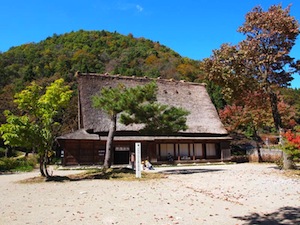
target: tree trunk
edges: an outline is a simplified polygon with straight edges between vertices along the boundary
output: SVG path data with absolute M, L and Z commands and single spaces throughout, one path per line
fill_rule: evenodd
M 106 145 L 106 149 L 104 163 L 103 167 L 106 168 L 110 168 L 111 166 L 111 159 L 114 151 L 113 148 L 113 141 L 116 129 L 116 127 L 117 115 L 113 115 L 111 118 L 110 126 L 108 135 Z
M 280 135 L 280 142 L 281 140 L 281 132 L 282 126 L 281 115 L 279 114 L 278 107 L 278 99 L 276 93 L 274 93 L 271 89 L 269 92 L 271 104 L 273 118 L 275 126 L 275 128 L 279 131 Z M 292 169 L 294 168 L 294 164 L 292 159 L 287 153 L 283 152 L 283 169 Z
M 278 110 L 278 99 L 276 93 L 274 93 L 271 89 L 269 92 L 271 106 L 273 118 L 275 127 L 277 131 L 280 131 L 281 127 L 282 129 L 282 124 L 281 117 Z
M 44 171 L 44 157 L 42 156 L 40 156 L 39 168 L 40 170 L 41 176 L 46 177 L 46 175 Z
M 48 163 L 48 151 L 46 151 L 43 156 L 40 156 L 40 162 L 39 167 L 41 175 L 42 176 L 48 178 L 52 176 L 48 173 L 47 165 Z
M 43 166 L 44 172 L 46 176 L 46 178 L 52 177 L 51 176 L 48 171 L 47 164 L 48 166 L 48 151 L 46 150 L 45 152 Z
M 256 142 L 257 147 L 258 161 L 259 163 L 263 162 L 262 156 L 261 155 L 260 146 L 258 142 Z
M 289 155 L 285 152 L 283 150 L 283 168 L 284 170 L 295 169 L 295 165 L 293 161 L 290 156 L 291 155 Z
M 259 137 L 255 128 L 254 126 L 253 129 L 253 134 L 256 145 L 257 150 L 258 160 L 259 163 L 263 162 L 263 160 L 261 154 L 259 141 Z

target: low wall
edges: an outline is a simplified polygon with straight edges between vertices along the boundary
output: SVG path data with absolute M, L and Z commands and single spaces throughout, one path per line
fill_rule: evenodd
M 274 162 L 282 158 L 282 150 L 278 149 L 270 149 L 262 148 L 261 151 L 261 155 L 264 162 Z M 249 160 L 249 162 L 258 162 L 258 158 L 257 149 L 250 149 L 252 150 L 248 150 L 247 153 Z

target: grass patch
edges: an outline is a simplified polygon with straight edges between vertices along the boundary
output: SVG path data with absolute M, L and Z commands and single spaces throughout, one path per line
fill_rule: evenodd
M 131 169 L 127 168 L 112 168 L 108 169 L 96 169 L 90 170 L 80 174 L 70 175 L 69 177 L 72 179 L 95 179 L 116 180 L 137 180 L 135 173 L 136 172 Z M 139 180 L 157 179 L 164 178 L 164 175 L 156 173 L 154 173 L 142 172 L 142 176 Z
M 293 170 L 284 170 L 283 173 L 285 176 L 292 178 L 300 179 L 300 169 L 295 169 Z
M 31 183 L 52 182 L 58 182 L 73 181 L 90 180 L 94 180 L 98 179 L 103 180 L 110 180 L 133 181 L 143 181 L 157 179 L 162 179 L 168 177 L 165 175 L 160 173 L 156 173 L 142 172 L 142 177 L 138 179 L 138 178 L 135 177 L 135 171 L 132 170 L 127 168 L 112 168 L 108 169 L 93 169 L 85 171 L 82 173 L 69 175 L 67 176 L 54 176 L 47 178 L 41 177 L 35 177 L 23 180 L 18 183 Z

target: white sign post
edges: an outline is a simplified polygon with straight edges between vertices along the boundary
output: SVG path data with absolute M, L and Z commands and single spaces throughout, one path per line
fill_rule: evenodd
M 141 178 L 141 143 L 135 143 L 135 162 L 136 174 L 136 178 Z

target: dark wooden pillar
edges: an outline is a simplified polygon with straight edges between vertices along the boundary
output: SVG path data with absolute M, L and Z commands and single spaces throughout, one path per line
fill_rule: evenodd
M 193 154 L 192 159 L 195 160 L 196 159 L 195 152 L 195 146 L 193 142 L 192 145 L 192 150 Z
M 204 143 L 203 142 L 202 147 L 203 158 L 206 159 L 207 155 L 206 157 L 206 143 Z

